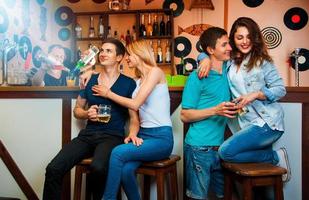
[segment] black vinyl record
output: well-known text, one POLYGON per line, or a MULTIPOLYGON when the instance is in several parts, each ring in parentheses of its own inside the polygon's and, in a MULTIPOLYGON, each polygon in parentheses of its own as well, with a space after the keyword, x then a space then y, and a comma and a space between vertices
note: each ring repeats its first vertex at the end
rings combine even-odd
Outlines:
MULTIPOLYGON (((171 4, 176 4, 177 6, 176 10, 173 10, 173 16, 176 17, 182 14, 182 13, 184 9, 184 4, 183 0, 165 0, 163 3, 163 9, 172 9, 170 8, 171 4)), ((170 13, 165 13, 168 14, 170 13)))
POLYGON ((58 33, 58 38, 63 41, 68 41, 66 40, 70 39, 71 35, 71 31, 67 28, 61 28, 58 33))
POLYGON ((33 49, 32 54, 32 61, 34 65, 36 68, 40 68, 41 66, 41 61, 38 57, 38 55, 42 50, 39 46, 35 46, 33 49))
POLYGON ((201 53, 202 51, 203 53, 203 50, 199 39, 196 44, 196 47, 197 51, 201 53))
POLYGON ((56 23, 61 26, 66 26, 72 23, 74 17, 74 13, 73 13, 72 9, 66 6, 61 6, 63 7, 59 7, 56 11, 54 16, 55 18, 56 23))
POLYGON ((260 6, 264 1, 265 0, 243 0, 243 3, 247 6, 252 8, 260 6))
POLYGON ((273 27, 265 27, 265 28, 261 30, 261 32, 263 36, 265 42, 268 49, 273 49, 279 46, 282 40, 282 35, 281 33, 277 28, 273 27))
POLYGON ((5 33, 7 30, 9 25, 9 21, 8 16, 6 10, 2 7, 0 7, 0 17, 2 20, 0 22, 0 33, 5 33))
MULTIPOLYGON (((299 56, 297 60, 298 61, 298 65, 299 71, 305 71, 309 69, 309 50, 307 49, 301 48, 299 52, 299 56)), ((295 69, 295 57, 291 57, 290 59, 292 67, 293 68, 295 69)), ((295 53, 295 51, 292 52, 295 53)))
POLYGON ((303 28, 307 24, 308 20, 308 16, 307 12, 303 9, 298 7, 295 7, 290 9, 285 13, 284 18, 284 23, 289 29, 294 30, 299 30, 303 28))
POLYGON ((99 4, 102 3, 103 3, 107 0, 91 0, 94 2, 99 4))
POLYGON ((175 39, 175 45, 174 54, 175 56, 180 58, 181 57, 185 57, 191 52, 192 46, 190 40, 185 37, 181 36, 176 38, 175 39), (178 45, 181 44, 185 47, 181 50, 182 49, 177 49, 179 48, 178 45))
POLYGON ((185 58, 184 61, 186 64, 186 71, 189 71, 190 72, 194 70, 195 69, 197 69, 197 63, 195 59, 191 58, 185 58))

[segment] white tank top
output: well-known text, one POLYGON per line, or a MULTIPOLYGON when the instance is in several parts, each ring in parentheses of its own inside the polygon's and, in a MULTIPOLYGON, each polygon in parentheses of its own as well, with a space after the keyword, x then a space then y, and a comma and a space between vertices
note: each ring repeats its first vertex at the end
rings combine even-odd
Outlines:
MULTIPOLYGON (((167 84, 165 83, 161 83, 163 84, 157 84, 152 91, 144 103, 139 109, 139 115, 140 119, 141 127, 147 128, 151 128, 163 126, 172 126, 170 115, 170 98, 167 84)), ((135 97, 138 92, 140 88, 140 79, 135 82, 137 82, 137 86, 134 92, 133 93, 133 97, 135 97)))

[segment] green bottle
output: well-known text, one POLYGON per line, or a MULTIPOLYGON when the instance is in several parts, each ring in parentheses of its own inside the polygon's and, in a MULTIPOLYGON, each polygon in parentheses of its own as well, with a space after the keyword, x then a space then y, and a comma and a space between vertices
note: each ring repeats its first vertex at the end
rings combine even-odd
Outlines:
POLYGON ((76 73, 80 71, 80 69, 87 65, 99 52, 99 50, 96 46, 92 45, 88 51, 89 51, 89 54, 80 59, 79 60, 76 65, 73 73, 75 74, 76 73))

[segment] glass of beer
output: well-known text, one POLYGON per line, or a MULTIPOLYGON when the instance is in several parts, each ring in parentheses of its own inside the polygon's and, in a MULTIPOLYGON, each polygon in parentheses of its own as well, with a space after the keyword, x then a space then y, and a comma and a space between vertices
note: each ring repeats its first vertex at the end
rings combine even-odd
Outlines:
POLYGON ((111 115, 111 105, 100 104, 98 110, 98 116, 97 114, 98 120, 99 122, 108 123, 110 121, 111 115))

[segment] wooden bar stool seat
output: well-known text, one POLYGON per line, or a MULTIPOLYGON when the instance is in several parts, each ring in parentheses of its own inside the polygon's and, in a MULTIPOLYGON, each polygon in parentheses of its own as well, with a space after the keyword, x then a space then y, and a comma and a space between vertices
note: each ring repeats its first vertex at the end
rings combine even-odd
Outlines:
POLYGON ((232 200, 232 180, 236 180, 242 185, 243 189, 243 200, 252 200, 252 191, 253 187, 260 186, 273 186, 274 188, 275 200, 284 200, 283 192, 283 188, 282 175, 288 172, 283 168, 269 164, 265 163, 236 163, 222 162, 222 166, 225 174, 224 200, 232 200))
POLYGON ((142 194, 142 199, 145 200, 149 200, 150 198, 150 176, 154 176, 156 180, 157 190, 157 200, 164 200, 164 184, 166 175, 170 175, 170 185, 172 200, 179 200, 178 193, 177 171, 177 161, 181 160, 180 159, 180 156, 176 155, 171 155, 169 158, 161 160, 149 162, 145 162, 137 169, 136 173, 144 175, 143 177, 144 181, 144 186, 142 194))

